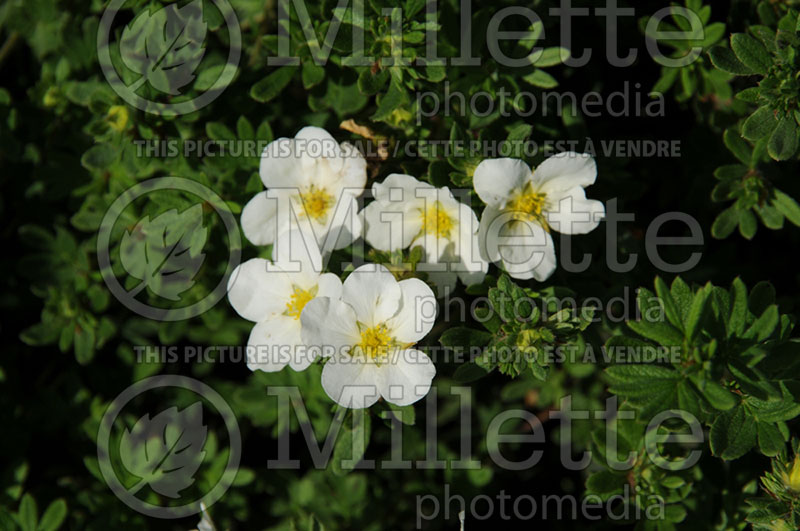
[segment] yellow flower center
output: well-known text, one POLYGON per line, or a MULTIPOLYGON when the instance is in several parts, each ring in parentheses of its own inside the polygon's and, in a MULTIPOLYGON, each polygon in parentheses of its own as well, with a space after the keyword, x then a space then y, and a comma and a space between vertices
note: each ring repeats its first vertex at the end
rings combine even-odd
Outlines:
POLYGON ((437 201, 429 206, 421 213, 422 221, 422 234, 433 234, 441 238, 449 238, 453 225, 453 220, 445 211, 441 202, 437 201))
POLYGON ((384 323, 379 325, 371 328, 367 328, 361 331, 361 340, 355 347, 355 353, 358 355, 365 355, 371 358, 383 357, 387 354, 395 342, 384 323))
POLYGON ((311 185, 308 191, 300 194, 305 213, 309 217, 321 222, 325 217, 329 209, 333 203, 333 196, 321 188, 317 188, 315 185, 311 185))
POLYGON ((295 286, 289 301, 286 305, 285 315, 292 317, 296 320, 300 318, 300 314, 307 303, 314 298, 317 290, 315 288, 311 290, 305 290, 299 287, 295 286))
POLYGON ((531 184, 527 183, 521 192, 517 195, 507 204, 506 209, 511 212, 514 219, 528 221, 541 220, 542 216, 542 212, 546 198, 546 194, 536 192, 531 184))

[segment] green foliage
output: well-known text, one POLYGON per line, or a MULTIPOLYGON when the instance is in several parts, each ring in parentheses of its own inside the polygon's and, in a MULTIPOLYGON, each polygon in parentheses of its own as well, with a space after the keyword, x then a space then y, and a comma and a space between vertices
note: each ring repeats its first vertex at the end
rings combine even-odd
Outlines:
POLYGON ((546 381, 550 365, 549 360, 554 349, 576 346, 579 334, 591 324, 594 311, 592 307, 564 307, 564 301, 574 300, 569 297, 569 290, 550 288, 539 291, 521 287, 504 274, 497 281, 496 286, 488 290, 487 305, 476 307, 476 317, 486 331, 463 327, 453 327, 444 332, 438 340, 445 347, 459 347, 468 352, 470 348, 482 347, 481 354, 469 363, 460 366, 453 377, 458 381, 468 382, 483 376, 496 369, 503 374, 515 377, 528 370, 537 380, 546 381))

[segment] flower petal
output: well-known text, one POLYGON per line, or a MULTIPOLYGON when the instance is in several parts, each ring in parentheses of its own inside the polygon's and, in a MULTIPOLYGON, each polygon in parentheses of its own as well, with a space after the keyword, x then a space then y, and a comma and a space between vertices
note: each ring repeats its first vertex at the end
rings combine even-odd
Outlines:
POLYGON ((382 378, 381 369, 373 363, 366 363, 346 355, 340 355, 329 359, 323 368, 321 378, 321 384, 326 393, 336 403, 344 407, 357 409, 369 407, 378 401, 380 397, 379 391, 380 379, 382 378))
POLYGON ((585 234, 594 230, 605 216, 605 205, 600 201, 587 199, 583 188, 577 186, 567 191, 548 198, 547 222, 556 231, 566 234, 585 234))
POLYGON ((556 260, 554 244, 551 235, 535 222, 519 221, 506 226, 506 230, 501 232, 504 241, 498 243, 499 253, 505 269, 511 277, 518 279, 528 279, 533 278, 539 281, 544 281, 556 270, 556 260))
POLYGON ((531 169, 523 160, 508 158, 483 160, 474 171, 473 180, 475 191, 482 201, 488 205, 500 208, 506 203, 514 190, 521 190, 531 178, 531 169))
POLYGON ((241 223, 243 232, 246 238, 256 245, 268 245, 273 243, 277 235, 288 227, 288 223, 278 223, 278 198, 268 198, 266 191, 256 194, 244 207, 241 216, 241 223))
POLYGON ((541 165, 536 168, 533 174, 533 186, 537 191, 549 194, 571 189, 576 186, 585 187, 594 184, 597 174, 596 164, 593 158, 587 154, 580 154, 573 152, 562 152, 545 160, 541 165))
POLYGON ((319 276, 322 270, 322 258, 316 240, 311 236, 296 228, 280 234, 276 240, 272 250, 272 256, 275 266, 284 271, 292 274, 296 283, 306 288, 316 285, 319 276))
POLYGON ((379 367, 383 377, 378 380, 379 390, 384 399, 399 406, 405 406, 416 402, 428 394, 436 371, 434 364, 426 354, 419 350, 412 349, 398 351, 391 361, 379 367))
POLYGON ((261 155, 259 172, 263 184, 268 188, 298 189, 303 188, 309 183, 309 174, 305 172, 296 148, 295 140, 283 137, 275 140, 267 145, 261 155))
POLYGON ((437 304, 435 295, 429 286, 421 280, 416 278, 399 281, 399 286, 402 291, 402 300, 400 308, 396 315, 387 321, 386 324, 394 338, 403 343, 415 343, 427 335, 432 328, 437 314, 437 304))
POLYGON ((323 356, 330 356, 340 352, 348 351, 354 345, 360 341, 360 335, 356 320, 356 315, 352 307, 343 301, 328 297, 316 297, 307 303, 301 313, 300 320, 302 327, 302 340, 308 346, 321 348, 323 356))
POLYGON ((384 266, 375 264, 364 264, 351 273, 343 283, 342 300, 351 305, 359 321, 370 328, 385 322, 396 314, 401 305, 402 293, 400 286, 393 276, 384 266))
POLYGON ((368 244, 379 250, 388 251, 407 248, 411 245, 412 241, 420 232, 422 225, 422 215, 411 215, 406 210, 406 205, 388 201, 376 200, 365 207, 361 213, 365 224, 364 238, 368 244))
POLYGON ((232 273, 228 283, 228 297, 230 303, 240 316, 251 321, 259 322, 273 315, 284 311, 288 300, 291 296, 292 291, 290 279, 285 273, 269 270, 271 265, 266 259, 254 258, 239 265, 232 273))
POLYGON ((291 317, 278 315, 264 321, 257 323, 252 330, 248 340, 248 366, 252 371, 261 370, 267 372, 279 371, 288 364, 293 369, 297 371, 304 370, 312 363, 317 356, 317 351, 305 349, 302 342, 300 321, 291 317))

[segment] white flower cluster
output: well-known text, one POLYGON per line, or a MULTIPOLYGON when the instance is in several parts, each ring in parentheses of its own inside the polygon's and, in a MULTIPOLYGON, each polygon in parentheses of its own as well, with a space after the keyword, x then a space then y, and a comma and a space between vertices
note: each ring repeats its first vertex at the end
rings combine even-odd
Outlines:
POLYGON ((437 188, 408 175, 392 174, 372 187, 373 200, 359 213, 358 202, 367 181, 366 160, 351 144, 337 142, 323 128, 305 127, 293 139, 281 138, 268 145, 261 157, 260 175, 267 190, 256 195, 244 208, 241 221, 245 236, 256 245, 272 245, 272 261, 256 258, 243 263, 233 272, 228 285, 230 303, 241 316, 255 323, 248 341, 248 365, 252 370, 277 371, 288 365, 294 370, 304 370, 318 358, 323 358, 322 387, 335 402, 346 407, 367 408, 381 398, 401 406, 413 403, 427 394, 436 371, 431 359, 413 346, 431 331, 437 312, 436 295, 426 283, 416 278, 399 281, 383 266, 369 263, 353 270, 343 283, 335 274, 323 272, 324 258, 362 237, 372 247, 385 252, 421 246, 424 252, 420 267, 441 295, 454 288, 458 278, 466 285, 482 282, 490 263, 500 263, 512 278, 545 280, 557 267, 551 229, 567 234, 584 234, 594 229, 605 214, 603 203, 585 198, 584 188, 596 180, 595 160, 585 154, 565 153, 547 159, 534 172, 521 160, 502 158, 482 161, 474 171, 474 188, 486 206, 480 221, 470 206, 457 200, 447 187, 437 188))

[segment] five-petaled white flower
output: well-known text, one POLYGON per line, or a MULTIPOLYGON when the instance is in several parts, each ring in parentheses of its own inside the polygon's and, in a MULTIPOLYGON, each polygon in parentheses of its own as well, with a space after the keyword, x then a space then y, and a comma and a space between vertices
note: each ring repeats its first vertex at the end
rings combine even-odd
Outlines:
POLYGON ((372 189, 375 200, 362 210, 365 224, 364 239, 374 248, 386 251, 422 246, 425 252, 425 261, 419 264, 418 270, 427 272, 430 280, 437 286, 440 297, 455 287, 457 276, 466 285, 481 283, 488 269, 488 263, 482 258, 478 243, 478 219, 470 207, 456 200, 448 187, 436 188, 409 175, 391 174, 381 183, 374 183, 372 189))
POLYGON ((555 251, 550 229, 566 234, 585 234, 596 228, 605 214, 603 202, 586 199, 584 188, 595 183, 597 173, 594 159, 590 155, 565 152, 549 158, 533 171, 522 160, 507 158, 484 160, 476 168, 473 177, 475 192, 487 205, 481 217, 479 235, 481 247, 490 262, 502 262, 507 272, 514 278, 544 280, 554 272, 556 267, 555 251))
POLYGON ((300 231, 294 230, 281 234, 276 241, 273 251, 274 263, 260 258, 248 260, 237 267, 231 275, 228 285, 228 297, 232 306, 242 317, 255 323, 248 340, 248 368, 270 372, 279 371, 288 364, 294 370, 305 370, 320 353, 312 349, 306 349, 301 336, 301 315, 308 302, 317 297, 328 297, 337 298, 341 296, 342 284, 338 276, 331 273, 320 274, 322 263, 321 255, 312 239, 309 246, 300 231))
POLYGON ((361 235, 361 223, 357 215, 357 198, 362 194, 366 181, 366 162, 362 154, 352 145, 345 142, 340 144, 324 129, 309 126, 301 129, 293 139, 280 138, 270 143, 261 155, 260 176, 267 190, 259 193, 248 202, 242 211, 241 222, 245 236, 256 245, 267 245, 273 243, 278 235, 296 227, 313 236, 324 253, 347 246, 361 235))
POLYGON ((398 282, 386 268, 371 263, 356 269, 344 280, 341 300, 329 297, 316 298, 308 303, 301 316, 303 337, 306 344, 319 346, 330 356, 322 371, 321 383, 327 394, 338 404, 352 408, 366 408, 382 397, 389 402, 402 406, 416 402, 427 394, 436 371, 432 362, 426 354, 412 347, 431 330, 436 314, 436 299, 431 289, 421 280, 412 278, 398 282))

